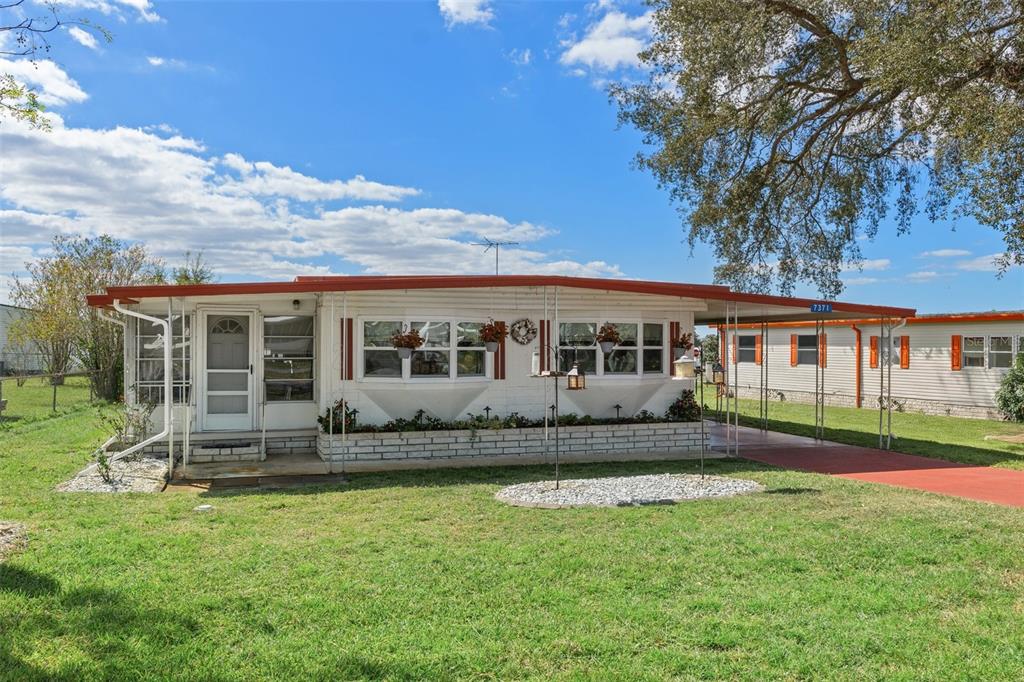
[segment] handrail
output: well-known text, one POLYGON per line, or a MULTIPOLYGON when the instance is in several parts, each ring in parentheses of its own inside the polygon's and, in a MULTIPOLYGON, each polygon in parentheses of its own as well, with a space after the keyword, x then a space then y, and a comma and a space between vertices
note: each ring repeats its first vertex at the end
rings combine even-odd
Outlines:
MULTIPOLYGON (((130 454, 137 452, 150 444, 165 438, 170 434, 172 415, 172 382, 173 378, 172 353, 173 339, 171 335, 170 320, 164 320, 124 308, 120 304, 120 300, 116 299, 112 302, 114 309, 128 316, 158 324, 163 328, 164 336, 164 423, 162 431, 126 449, 111 456, 109 461, 113 462, 130 454)), ((168 478, 173 474, 173 453, 168 447, 168 478)))

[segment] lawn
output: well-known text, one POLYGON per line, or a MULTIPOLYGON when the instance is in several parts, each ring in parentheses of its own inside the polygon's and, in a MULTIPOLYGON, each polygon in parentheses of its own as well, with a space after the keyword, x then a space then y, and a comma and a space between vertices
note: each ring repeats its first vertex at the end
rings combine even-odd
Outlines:
POLYGON ((53 401, 54 387, 49 383, 49 379, 29 378, 19 387, 16 380, 6 379, 2 382, 2 397, 8 401, 7 409, 0 413, 0 429, 27 422, 49 418, 56 415, 65 414, 89 408, 91 395, 87 376, 72 376, 66 378, 64 384, 56 387, 57 397, 57 412, 53 412, 53 401))
MULTIPOLYGON (((1024 470, 1024 444, 984 439, 988 435, 1012 435, 1024 433, 1024 425, 998 421, 892 412, 893 450, 910 454, 945 459, 959 462, 1024 470)), ((835 407, 828 406, 825 417, 825 439, 854 445, 878 447, 878 410, 835 407)), ((769 408, 770 430, 814 437, 814 404, 772 401, 769 408)), ((758 426, 758 400, 740 399, 740 424, 758 426)))
MULTIPOLYGON (((53 487, 79 469, 104 434, 94 409, 14 427, 0 434, 0 518, 28 524, 29 547, 0 565, 0 678, 7 679, 652 679, 1021 679, 1024 667, 1024 519, 1020 510, 740 462, 712 464, 712 472, 753 478, 767 486, 766 493, 731 499, 639 508, 552 511, 501 506, 492 496, 501 485, 549 477, 547 468, 482 469, 353 476, 350 485, 271 492, 95 496, 54 493, 53 487), (191 511, 203 501, 215 505, 212 514, 191 511)), ((571 477, 694 470, 688 463, 565 466, 571 477)))

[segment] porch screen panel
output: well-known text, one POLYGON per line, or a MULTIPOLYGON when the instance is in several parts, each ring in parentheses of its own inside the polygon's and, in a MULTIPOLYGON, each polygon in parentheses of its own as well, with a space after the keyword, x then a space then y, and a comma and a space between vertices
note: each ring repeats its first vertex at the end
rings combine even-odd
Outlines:
POLYGON ((314 321, 312 316, 283 315, 265 317, 263 335, 264 396, 267 402, 313 401, 314 393, 314 378, 315 356, 314 321))
MULTIPOLYGON (((135 380, 136 398, 139 403, 162 404, 164 400, 164 342, 162 326, 142 319, 136 319, 135 350, 135 380)), ((190 399, 191 383, 191 315, 185 315, 183 326, 181 314, 171 315, 172 354, 172 383, 173 401, 177 403, 186 402, 190 399), (184 350, 185 360, 181 359, 184 350)), ((167 319, 166 315, 153 315, 160 319, 167 319)))

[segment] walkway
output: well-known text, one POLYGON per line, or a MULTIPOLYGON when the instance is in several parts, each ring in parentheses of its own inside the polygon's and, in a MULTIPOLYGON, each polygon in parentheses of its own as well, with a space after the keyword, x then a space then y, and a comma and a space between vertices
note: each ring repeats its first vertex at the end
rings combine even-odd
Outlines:
MULTIPOLYGON (((1024 508, 1024 471, 962 464, 942 460, 836 443, 774 432, 764 433, 752 428, 740 427, 740 457, 782 467, 838 476, 846 478, 919 490, 1016 507, 1024 508)), ((724 427, 716 424, 712 428, 712 449, 724 449, 724 427)))

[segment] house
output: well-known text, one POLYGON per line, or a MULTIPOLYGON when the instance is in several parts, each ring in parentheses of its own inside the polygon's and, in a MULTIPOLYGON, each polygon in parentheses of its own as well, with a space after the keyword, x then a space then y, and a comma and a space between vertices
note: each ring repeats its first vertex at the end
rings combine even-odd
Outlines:
POLYGON ((776 399, 813 402, 816 369, 824 374, 826 404, 876 408, 882 380, 891 381, 891 393, 894 409, 936 414, 999 419, 994 397, 1003 377, 1012 365, 1015 354, 1024 353, 1024 311, 915 315, 893 329, 891 354, 878 319, 851 322, 826 321, 820 357, 813 322, 768 323, 764 331, 759 325, 741 325, 737 331, 718 329, 730 343, 729 384, 738 379, 739 395, 756 397, 760 391, 762 364, 766 364, 770 394, 776 399))
MULTIPOLYGON (((694 379, 673 377, 674 341, 698 325, 734 318, 738 323, 816 319, 811 300, 739 293, 722 286, 554 276, 356 276, 300 277, 288 282, 233 283, 112 287, 87 299, 107 320, 124 326, 127 402, 159 404, 153 419, 161 430, 169 417, 174 429, 148 445, 183 453, 184 463, 317 452, 325 461, 367 459, 456 457, 455 446, 421 434, 415 441, 405 433, 398 453, 386 434, 343 433, 343 445, 335 444, 337 433, 317 434, 316 417, 342 398, 364 425, 422 414, 449 421, 473 414, 521 415, 533 419, 551 416, 556 382, 535 375, 577 366, 586 374, 586 391, 559 391, 559 412, 602 418, 630 416, 644 410, 660 416, 684 388, 694 388, 694 379), (401 358, 389 340, 396 329, 417 328, 426 342, 407 359, 401 358), (491 319, 511 330, 496 352, 488 352, 479 336, 480 325, 491 319), (606 355, 595 342, 595 330, 608 321, 618 326, 623 341, 606 355), (164 344, 164 325, 170 330, 172 344, 164 344)), ((683 444, 664 444, 665 438, 638 438, 636 428, 623 430, 636 450, 697 451, 700 423, 684 426, 652 424, 650 429, 667 429, 683 444)), ((909 309, 835 302, 826 318, 837 320, 914 315, 909 309)), ((477 447, 495 434, 473 434, 473 454, 538 454, 530 433, 510 446, 477 447)), ((610 426, 578 427, 606 449, 623 452, 625 440, 592 434, 610 426)), ((590 441, 573 441, 582 451, 590 441)))
POLYGON ((30 345, 19 344, 14 341, 11 332, 12 325, 19 319, 31 312, 29 309, 7 304, 0 304, 0 375, 33 374, 42 372, 44 365, 42 355, 38 350, 30 345))

